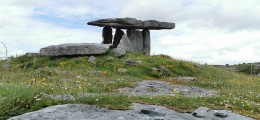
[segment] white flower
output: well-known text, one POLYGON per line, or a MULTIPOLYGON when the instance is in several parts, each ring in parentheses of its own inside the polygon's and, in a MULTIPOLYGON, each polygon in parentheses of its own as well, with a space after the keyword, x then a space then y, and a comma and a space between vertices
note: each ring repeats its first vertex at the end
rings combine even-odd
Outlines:
POLYGON ((35 100, 38 101, 42 100, 43 99, 39 98, 37 99, 35 100))

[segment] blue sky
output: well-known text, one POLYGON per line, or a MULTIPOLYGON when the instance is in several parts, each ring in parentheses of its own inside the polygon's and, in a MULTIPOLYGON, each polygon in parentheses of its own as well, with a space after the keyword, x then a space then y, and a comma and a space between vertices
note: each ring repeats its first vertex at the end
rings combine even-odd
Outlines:
MULTIPOLYGON (((4 42, 8 49, 8 56, 14 56, 24 54, 28 52, 39 52, 39 49, 46 46, 67 43, 100 43, 102 40, 102 27, 87 26, 88 21, 105 18, 128 17, 133 17, 142 20, 155 20, 176 23, 176 28, 172 30, 151 31, 152 54, 166 54, 175 58, 210 64, 236 64, 246 62, 260 62, 260 8, 256 5, 260 4, 259 0, 203 0, 133 0, 129 1, 125 0, 77 0, 73 1, 69 0, 37 0, 4 0, 0 2, 0 41, 4 42)), ((5 47, 0 43, 0 57, 5 57, 5 47)))

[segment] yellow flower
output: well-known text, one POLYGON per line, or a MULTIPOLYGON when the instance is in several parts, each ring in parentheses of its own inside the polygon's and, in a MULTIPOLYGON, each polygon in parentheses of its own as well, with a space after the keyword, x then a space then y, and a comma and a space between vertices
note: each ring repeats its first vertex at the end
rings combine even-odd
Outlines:
POLYGON ((248 103, 247 102, 247 106, 250 106, 252 104, 248 103))
POLYGON ((61 62, 57 63, 61 66, 65 66, 63 65, 68 64, 68 62, 61 62))
POLYGON ((179 91, 176 89, 175 89, 172 91, 176 94, 179 94, 179 91))
POLYGON ((79 85, 77 86, 79 90, 83 89, 81 88, 83 87, 79 85))

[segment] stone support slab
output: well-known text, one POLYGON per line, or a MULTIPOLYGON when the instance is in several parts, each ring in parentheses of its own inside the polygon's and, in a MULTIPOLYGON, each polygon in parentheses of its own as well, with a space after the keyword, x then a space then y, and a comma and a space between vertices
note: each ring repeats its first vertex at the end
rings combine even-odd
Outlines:
POLYGON ((120 39, 121 41, 123 34, 124 36, 124 32, 120 29, 116 29, 116 30, 113 43, 113 47, 116 48, 120 42, 120 39))
POLYGON ((150 31, 148 29, 144 29, 142 32, 143 42, 143 51, 146 55, 150 55, 150 48, 151 50, 150 43, 150 31))
POLYGON ((103 39, 102 44, 112 44, 112 39, 113 37, 112 32, 112 28, 110 27, 105 26, 103 29, 102 35, 103 39))
POLYGON ((143 50, 143 39, 142 32, 134 29, 128 29, 127 32, 127 36, 130 41, 132 46, 132 50, 135 52, 142 52, 143 50))

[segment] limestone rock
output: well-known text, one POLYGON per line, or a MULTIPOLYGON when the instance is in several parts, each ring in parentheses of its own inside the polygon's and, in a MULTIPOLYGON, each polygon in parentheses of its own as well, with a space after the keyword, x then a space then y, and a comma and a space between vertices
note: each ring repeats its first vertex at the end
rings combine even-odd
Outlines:
POLYGON ((107 26, 103 28, 102 35, 103 39, 102 44, 111 44, 112 42, 113 35, 112 34, 112 28, 111 27, 107 27, 107 26))
POLYGON ((122 38, 124 34, 124 32, 120 29, 116 29, 116 33, 115 34, 113 43, 113 47, 116 48, 120 42, 120 41, 122 38))
POLYGON ((96 60, 96 58, 94 56, 90 56, 88 59, 89 62, 95 62, 96 60))
POLYGON ((114 59, 114 58, 110 56, 110 57, 107 58, 107 61, 113 61, 114 59))
POLYGON ((141 52, 143 49, 143 39, 142 32, 134 29, 128 29, 127 32, 127 36, 130 41, 132 45, 133 51, 136 52, 141 52))
POLYGON ((107 19, 101 19, 94 21, 89 22, 86 24, 90 25, 104 27, 102 26, 107 26, 115 28, 126 29, 147 29, 154 30, 167 29, 171 29, 175 28, 175 23, 167 22, 161 22, 154 20, 150 20, 144 21, 138 20, 134 18, 111 18, 107 19))
POLYGON ((3 69, 7 68, 11 68, 12 67, 9 62, 7 62, 3 64, 2 68, 5 68, 3 69))
POLYGON ((67 95, 47 95, 44 97, 58 100, 68 100, 75 101, 76 100, 75 97, 69 94, 67 95))
POLYGON ((133 109, 127 110, 111 110, 104 108, 97 107, 97 106, 81 104, 71 104, 57 105, 49 107, 36 111, 27 113, 8 119, 9 120, 51 120, 55 119, 70 120, 224 120, 222 119, 229 120, 252 120, 254 119, 248 117, 242 116, 231 112, 225 112, 228 116, 224 118, 220 117, 217 117, 213 115, 212 114, 214 110, 211 110, 205 118, 198 118, 188 113, 179 113, 173 110, 163 107, 156 105, 148 105, 136 103, 132 103, 131 108, 133 109))
POLYGON ((66 56, 73 55, 97 55, 106 53, 109 49, 111 45, 112 44, 105 44, 87 43, 75 43, 71 44, 67 44, 53 45, 43 48, 40 49, 40 55, 51 56, 61 56, 68 55, 66 56))
POLYGON ((185 76, 184 77, 180 76, 179 77, 175 77, 172 79, 180 80, 189 81, 193 81, 197 80, 197 79, 193 77, 189 77, 185 76))
POLYGON ((124 61, 124 64, 129 65, 137 65, 141 64, 141 61, 136 61, 129 59, 128 59, 124 61))
POLYGON ((143 40, 143 51, 146 55, 150 55, 150 48, 151 50, 150 43, 150 31, 148 29, 144 29, 142 32, 143 40))
POLYGON ((127 51, 132 51, 132 47, 131 43, 127 37, 126 35, 123 35, 121 40, 120 41, 120 42, 117 47, 118 48, 113 49, 114 53, 115 51, 116 56, 121 56, 125 55, 127 51))
POLYGON ((123 73, 127 72, 128 71, 124 68, 118 68, 118 72, 123 73))

